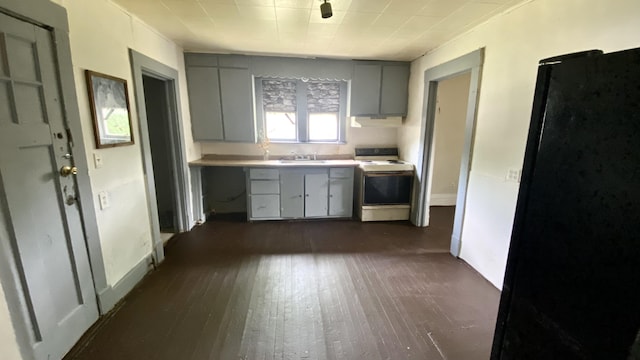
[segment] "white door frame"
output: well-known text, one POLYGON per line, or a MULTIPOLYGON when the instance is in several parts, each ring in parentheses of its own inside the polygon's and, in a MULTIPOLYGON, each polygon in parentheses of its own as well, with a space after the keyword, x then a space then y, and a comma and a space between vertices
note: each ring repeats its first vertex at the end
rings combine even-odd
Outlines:
POLYGON ((191 196, 189 190, 189 172, 185 149, 183 125, 180 110, 179 76, 178 71, 163 64, 130 48, 130 57, 133 75, 137 113, 138 114, 144 172, 146 181, 148 207, 151 217, 153 245, 152 254, 155 264, 162 262, 164 258, 163 242, 160 233, 159 218, 156 199, 155 183, 152 160, 144 93, 143 76, 149 76, 160 80, 167 84, 168 96, 167 100, 169 120, 168 118, 171 155, 170 161, 173 172, 175 187, 174 202, 176 210, 178 231, 183 232, 188 231, 195 222, 191 212, 191 196))
POLYGON ((450 249, 450 253, 457 258, 460 254, 462 227, 463 223, 468 183, 471 166, 472 150, 475 132, 475 126, 482 68, 484 57, 484 48, 475 51, 445 63, 426 70, 424 74, 424 94, 421 131, 421 148, 416 167, 422 171, 417 183, 411 217, 411 221, 417 226, 428 226, 431 186, 433 166, 432 159, 434 140, 433 142, 438 82, 469 72, 471 76, 469 90, 465 127, 464 145, 461 164, 454 222, 450 249))
MULTIPOLYGON (((54 58, 58 61, 55 65, 60 83, 61 103, 66 124, 71 135, 71 148, 74 164, 79 170, 76 176, 78 202, 82 219, 86 246, 88 251, 95 291, 98 298, 110 289, 107 283, 97 223, 93 194, 88 172, 89 164, 86 154, 77 100, 69 39, 69 30, 66 9, 48 0, 0 0, 0 12, 27 22, 50 29, 53 39, 54 58)), ((27 307, 23 293, 23 276, 16 263, 15 250, 8 239, 0 239, 0 278, 21 354, 24 359, 30 359, 34 356, 31 344, 30 321, 27 307)), ((98 301, 101 313, 109 311, 98 301)))

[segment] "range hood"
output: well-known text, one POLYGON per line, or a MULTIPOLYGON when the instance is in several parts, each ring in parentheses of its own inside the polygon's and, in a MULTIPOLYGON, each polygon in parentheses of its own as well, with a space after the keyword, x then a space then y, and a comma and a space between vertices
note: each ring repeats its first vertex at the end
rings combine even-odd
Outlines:
POLYGON ((369 117, 351 116, 351 127, 402 127, 402 116, 377 117, 369 117))

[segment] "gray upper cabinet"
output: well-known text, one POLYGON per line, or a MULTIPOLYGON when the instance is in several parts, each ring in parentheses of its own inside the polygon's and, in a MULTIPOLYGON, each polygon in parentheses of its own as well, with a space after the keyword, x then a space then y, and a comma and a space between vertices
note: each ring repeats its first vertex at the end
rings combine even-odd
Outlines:
POLYGON ((253 120, 253 99, 250 73, 248 67, 248 58, 243 56, 198 54, 186 53, 185 59, 193 135, 195 140, 212 141, 255 142, 255 128, 253 120))
POLYGON ((370 116, 374 117, 385 116, 405 116, 407 112, 409 72, 409 63, 370 62, 355 62, 351 88, 350 116, 370 116))
POLYGON ((224 127, 224 138, 226 141, 247 142, 255 142, 253 117, 252 114, 252 94, 251 77, 248 69, 219 68, 220 82, 220 92, 222 107, 222 116, 224 127))
POLYGON ((408 95, 409 65, 384 65, 382 68, 382 81, 380 101, 380 115, 406 115, 407 111, 408 95))
POLYGON ((186 70, 188 86, 190 111, 191 111, 192 129, 194 140, 224 140, 223 124, 222 119, 218 68, 212 67, 188 67, 186 70))
POLYGON ((355 65, 351 88, 351 115, 375 115, 379 114, 380 102, 381 76, 381 65, 355 65))

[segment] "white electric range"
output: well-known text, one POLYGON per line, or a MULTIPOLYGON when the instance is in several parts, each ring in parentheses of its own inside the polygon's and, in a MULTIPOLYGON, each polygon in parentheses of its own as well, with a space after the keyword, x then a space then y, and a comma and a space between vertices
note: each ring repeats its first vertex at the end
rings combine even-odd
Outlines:
POLYGON ((398 159, 398 148, 357 148, 355 160, 360 162, 356 172, 356 202, 355 207, 357 216, 363 221, 376 221, 409 220, 411 206, 412 188, 414 177, 414 165, 398 159))

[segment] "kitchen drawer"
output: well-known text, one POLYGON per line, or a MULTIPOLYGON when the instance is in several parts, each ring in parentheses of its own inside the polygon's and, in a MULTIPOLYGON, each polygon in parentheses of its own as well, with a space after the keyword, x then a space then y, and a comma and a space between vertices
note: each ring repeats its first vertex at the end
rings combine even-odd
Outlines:
POLYGON ((330 168, 330 178, 349 178, 353 176, 353 168, 347 167, 343 167, 345 168, 330 168))
POLYGON ((249 171, 249 178, 253 180, 254 179, 275 180, 279 180, 279 170, 277 169, 261 168, 250 168, 249 171))
POLYGON ((280 199, 279 195, 251 195, 251 218, 280 218, 280 199))
POLYGON ((250 184, 250 188, 251 194, 279 194, 280 192, 279 180, 251 180, 250 184))

